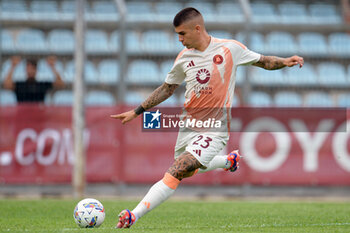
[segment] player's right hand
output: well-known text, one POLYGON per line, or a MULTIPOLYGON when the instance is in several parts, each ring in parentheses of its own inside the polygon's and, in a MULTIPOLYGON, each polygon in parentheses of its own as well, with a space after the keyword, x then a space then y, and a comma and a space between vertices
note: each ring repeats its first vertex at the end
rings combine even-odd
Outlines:
POLYGON ((111 115, 110 117, 115 119, 119 119, 123 122, 121 123, 124 124, 132 120, 138 116, 135 112, 134 110, 130 110, 130 111, 115 115, 111 115))

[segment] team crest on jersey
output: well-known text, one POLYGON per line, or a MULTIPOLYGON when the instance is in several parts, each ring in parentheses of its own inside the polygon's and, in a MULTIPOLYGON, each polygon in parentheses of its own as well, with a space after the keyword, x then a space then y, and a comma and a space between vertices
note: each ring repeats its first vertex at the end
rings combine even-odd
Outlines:
POLYGON ((213 57, 213 62, 217 65, 224 63, 223 62, 223 57, 220 55, 218 54, 213 57))
POLYGON ((201 69, 197 71, 196 77, 197 81, 201 84, 205 84, 206 83, 210 80, 210 72, 206 69, 201 69))

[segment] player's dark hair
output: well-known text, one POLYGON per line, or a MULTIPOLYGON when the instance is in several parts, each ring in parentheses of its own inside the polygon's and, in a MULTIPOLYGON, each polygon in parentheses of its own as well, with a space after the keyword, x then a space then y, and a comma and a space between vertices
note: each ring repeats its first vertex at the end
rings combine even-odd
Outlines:
POLYGON ((31 65, 35 67, 37 67, 37 59, 33 58, 28 58, 26 61, 26 63, 31 65))
POLYGON ((200 16, 201 14, 198 10, 192 7, 187 7, 189 8, 185 8, 179 12, 178 12, 174 18, 173 23, 174 27, 178 27, 179 26, 183 23, 196 17, 200 16))

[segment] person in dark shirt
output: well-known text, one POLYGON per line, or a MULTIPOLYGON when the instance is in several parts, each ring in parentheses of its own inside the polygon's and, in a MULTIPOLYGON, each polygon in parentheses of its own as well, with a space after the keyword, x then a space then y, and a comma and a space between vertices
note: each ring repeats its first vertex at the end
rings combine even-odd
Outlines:
POLYGON ((13 56, 11 59, 12 64, 8 74, 5 79, 3 86, 6 89, 12 90, 15 92, 18 102, 43 102, 46 94, 51 88, 59 89, 64 87, 64 83, 60 75, 55 68, 56 58, 57 57, 51 56, 47 58, 47 62, 55 76, 55 82, 40 82, 36 80, 37 66, 37 60, 33 59, 26 59, 26 73, 27 77, 25 81, 20 81, 14 82, 12 77, 16 66, 21 62, 21 57, 17 56, 13 56))

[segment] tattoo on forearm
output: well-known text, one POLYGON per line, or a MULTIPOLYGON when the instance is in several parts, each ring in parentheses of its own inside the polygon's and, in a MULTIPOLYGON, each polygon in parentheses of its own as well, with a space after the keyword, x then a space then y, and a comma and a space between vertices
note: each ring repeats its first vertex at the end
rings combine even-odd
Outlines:
POLYGON ((177 158, 173 164, 168 170, 167 172, 169 173, 176 178, 180 180, 181 180, 186 177, 188 177, 188 174, 193 172, 197 169, 202 167, 202 164, 192 155, 188 152, 185 152, 177 158))
POLYGON ((279 69, 285 67, 285 66, 283 63, 283 58, 278 57, 274 56, 264 56, 262 54, 260 60, 256 63, 255 64, 255 65, 263 68, 269 70, 274 70, 279 69))
POLYGON ((155 90, 153 92, 142 104, 142 105, 146 110, 151 108, 157 105, 165 100, 173 94, 175 90, 179 85, 175 84, 169 84, 163 83, 162 85, 155 90))

